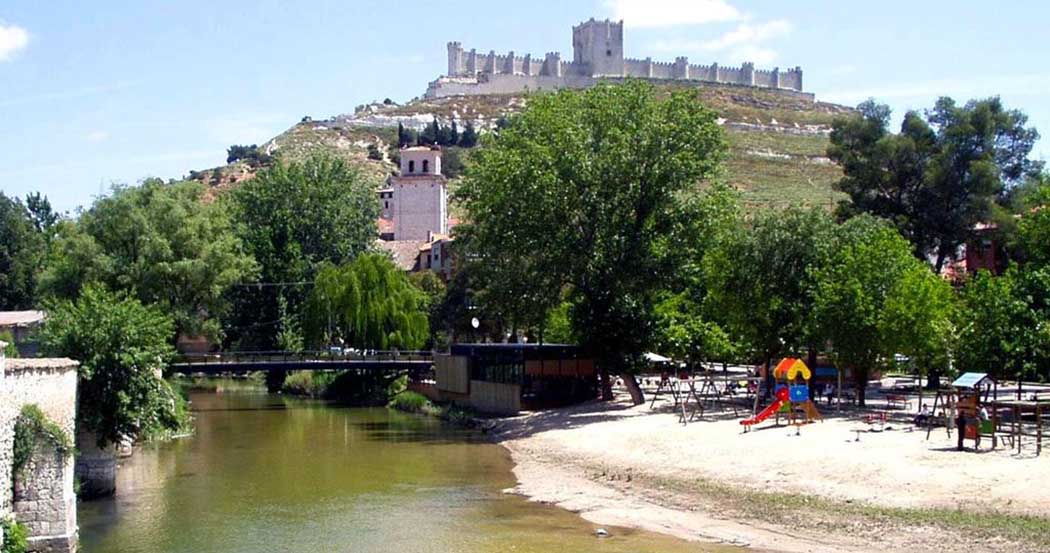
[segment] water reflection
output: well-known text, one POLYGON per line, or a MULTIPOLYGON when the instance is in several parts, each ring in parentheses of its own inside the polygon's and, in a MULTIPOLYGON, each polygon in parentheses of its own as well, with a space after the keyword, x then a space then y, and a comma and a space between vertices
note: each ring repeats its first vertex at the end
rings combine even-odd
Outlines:
POLYGON ((117 498, 80 504, 81 547, 86 553, 322 551, 384 552, 392 551, 441 552, 700 551, 700 546, 641 532, 616 530, 614 539, 596 539, 593 526, 570 513, 500 493, 513 484, 509 460, 503 449, 485 442, 478 433, 451 428, 439 421, 380 409, 350 409, 223 386, 217 391, 191 393, 198 431, 194 437, 143 449, 120 468, 117 498))

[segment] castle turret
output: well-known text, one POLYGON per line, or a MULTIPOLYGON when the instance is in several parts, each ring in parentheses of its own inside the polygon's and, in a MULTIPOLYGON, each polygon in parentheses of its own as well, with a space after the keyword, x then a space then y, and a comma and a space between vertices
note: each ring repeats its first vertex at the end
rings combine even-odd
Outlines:
POLYGON ((541 75, 561 77, 562 75, 561 60, 560 54, 556 52, 552 52, 546 54, 542 69, 541 70, 541 75))
POLYGON ((590 76, 609 76, 620 77, 624 75, 623 22, 598 21, 592 18, 573 28, 573 36, 574 62, 584 69, 590 76))
POLYGON ((448 56, 448 76, 461 76, 465 71, 462 45, 458 42, 450 42, 447 44, 448 56))

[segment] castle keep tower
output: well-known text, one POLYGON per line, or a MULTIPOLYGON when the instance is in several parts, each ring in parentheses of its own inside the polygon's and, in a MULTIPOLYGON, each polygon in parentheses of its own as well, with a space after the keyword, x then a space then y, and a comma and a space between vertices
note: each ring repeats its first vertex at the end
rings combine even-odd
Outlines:
POLYGON ((583 65, 585 74, 596 77, 622 77, 624 73, 623 21, 613 22, 609 20, 599 21, 592 19, 573 27, 573 39, 574 63, 583 65))
POLYGON ((393 239, 399 241, 409 240, 428 241, 431 234, 448 234, 447 195, 447 179, 441 173, 441 151, 439 147, 418 146, 401 149, 400 175, 391 177, 389 182, 391 203, 389 212, 393 220, 393 239))

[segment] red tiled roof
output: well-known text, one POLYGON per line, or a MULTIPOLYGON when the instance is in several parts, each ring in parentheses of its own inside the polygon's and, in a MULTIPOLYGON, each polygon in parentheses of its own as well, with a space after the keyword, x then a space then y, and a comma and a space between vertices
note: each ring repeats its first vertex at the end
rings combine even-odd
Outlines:
POLYGON ((390 233, 394 232, 394 223, 392 219, 379 218, 377 221, 377 226, 380 233, 390 233))
POLYGON ((377 247, 381 250, 386 251, 391 257, 394 263, 403 270, 410 271, 414 269, 418 260, 419 250, 421 246, 427 242, 412 240, 388 241, 378 240, 377 247))

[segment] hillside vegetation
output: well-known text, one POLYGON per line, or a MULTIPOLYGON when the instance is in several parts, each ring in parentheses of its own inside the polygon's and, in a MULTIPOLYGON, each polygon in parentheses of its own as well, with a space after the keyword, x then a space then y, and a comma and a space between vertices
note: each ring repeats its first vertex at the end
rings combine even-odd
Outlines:
MULTIPOLYGON (((766 206, 813 205, 829 208, 843 197, 831 187, 842 176, 839 168, 825 157, 831 122, 836 117, 852 113, 852 109, 833 104, 812 101, 767 90, 741 87, 706 86, 696 89, 697 99, 718 112, 730 146, 730 155, 725 166, 724 180, 742 191, 744 204, 751 208, 766 206)), ((315 153, 325 153, 351 161, 378 181, 396 169, 395 161, 398 123, 417 131, 436 118, 444 125, 454 119, 462 125, 469 120, 480 130, 491 130, 502 116, 520 111, 528 101, 527 95, 486 95, 414 100, 405 104, 389 102, 360 106, 352 113, 321 120, 307 118, 260 146, 261 150, 285 160, 301 160, 315 153)), ((222 168, 196 173, 197 179, 222 189, 252 176, 254 167, 238 162, 222 168)), ((667 92, 686 85, 664 84, 658 87, 667 92)))

